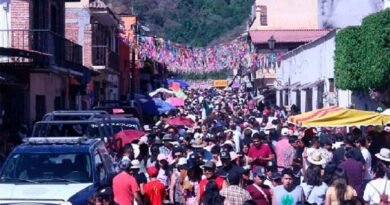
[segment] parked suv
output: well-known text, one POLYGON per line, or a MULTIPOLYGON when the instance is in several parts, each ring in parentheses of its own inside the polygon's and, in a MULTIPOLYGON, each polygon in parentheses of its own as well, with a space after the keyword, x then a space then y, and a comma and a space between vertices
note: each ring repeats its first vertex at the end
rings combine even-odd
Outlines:
POLYGON ((106 142, 106 147, 113 151, 117 150, 111 119, 111 116, 107 112, 103 111, 95 111, 91 110, 83 111, 71 111, 55 111, 47 113, 43 118, 43 120, 35 123, 31 137, 77 137, 98 138, 106 142))
POLYGON ((8 157, 0 171, 0 204, 62 204, 83 205, 87 204, 88 199, 101 189, 111 186, 112 179, 115 174, 113 162, 103 142, 99 139, 94 139, 82 137, 63 137, 47 138, 36 137, 32 138, 27 138, 26 142, 16 147, 8 157))

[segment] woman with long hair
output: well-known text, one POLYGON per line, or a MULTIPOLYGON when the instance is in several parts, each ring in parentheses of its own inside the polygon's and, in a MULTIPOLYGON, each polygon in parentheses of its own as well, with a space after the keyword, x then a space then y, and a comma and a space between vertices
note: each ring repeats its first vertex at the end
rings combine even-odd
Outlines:
POLYGON ((212 180, 207 183, 204 197, 203 198, 203 202, 202 200, 203 205, 223 205, 224 201, 224 199, 219 193, 219 191, 218 186, 214 180, 212 180))
POLYGON ((331 162, 330 162, 328 163, 327 163, 324 169, 324 173, 322 178, 325 183, 329 186, 331 185, 333 176, 334 176, 334 173, 337 168, 337 165, 335 163, 331 162))
POLYGON ((305 176, 305 180, 301 185, 303 190, 304 200, 309 203, 312 204, 322 205, 325 201, 325 197, 328 187, 322 180, 321 173, 321 169, 319 165, 310 165, 306 171, 305 176))
POLYGON ((339 205, 343 204, 344 201, 350 200, 354 197, 357 196, 356 190, 353 189, 353 187, 349 186, 347 180, 346 174, 342 169, 338 168, 337 168, 333 177, 331 186, 328 189, 326 193, 325 205, 339 205))

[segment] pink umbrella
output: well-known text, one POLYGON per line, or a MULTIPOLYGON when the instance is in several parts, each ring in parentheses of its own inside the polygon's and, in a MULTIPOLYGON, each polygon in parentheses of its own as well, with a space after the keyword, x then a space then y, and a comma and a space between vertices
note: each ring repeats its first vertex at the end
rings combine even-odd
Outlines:
POLYGON ((170 118, 167 120, 167 124, 168 124, 172 126, 181 126, 192 127, 194 125, 194 121, 191 119, 181 116, 177 117, 170 118))
POLYGON ((169 98, 165 101, 172 105, 177 107, 184 106, 184 99, 182 98, 173 97, 169 98))
POLYGON ((139 140, 145 133, 144 131, 136 130, 123 130, 115 134, 115 138, 119 143, 119 148, 122 148, 125 144, 130 143, 135 140, 139 140))

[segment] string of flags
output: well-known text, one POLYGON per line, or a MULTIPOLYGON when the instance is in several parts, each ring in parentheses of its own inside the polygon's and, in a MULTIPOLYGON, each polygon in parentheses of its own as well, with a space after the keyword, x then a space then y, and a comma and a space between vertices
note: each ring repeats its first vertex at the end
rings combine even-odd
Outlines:
POLYGON ((241 40, 237 39, 229 43, 206 48, 192 47, 172 42, 168 40, 146 36, 139 36, 139 54, 142 60, 149 58, 166 65, 168 70, 172 72, 181 73, 185 72, 190 73, 207 73, 219 71, 226 69, 229 70, 237 69, 241 66, 253 70, 268 68, 275 68, 280 62, 283 53, 271 53, 267 54, 255 52, 252 44, 248 44, 245 40, 241 40))

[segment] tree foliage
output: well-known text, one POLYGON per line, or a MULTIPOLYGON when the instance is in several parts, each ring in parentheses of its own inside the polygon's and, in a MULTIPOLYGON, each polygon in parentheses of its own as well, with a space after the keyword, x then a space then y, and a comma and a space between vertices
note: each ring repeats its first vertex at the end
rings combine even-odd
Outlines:
POLYGON ((115 8, 127 6, 128 10, 120 10, 121 13, 129 13, 132 7, 139 16, 141 23, 148 26, 154 34, 176 42, 201 47, 207 46, 213 40, 219 38, 235 28, 246 23, 247 18, 250 14, 250 9, 255 0, 105 0, 115 8))
POLYGON ((390 82, 390 9, 373 14, 364 18, 362 25, 358 27, 349 27, 342 30, 337 33, 336 38, 335 65, 335 70, 336 86, 342 89, 349 89, 353 90, 374 88, 372 89, 385 90, 382 88, 387 88, 390 82))

